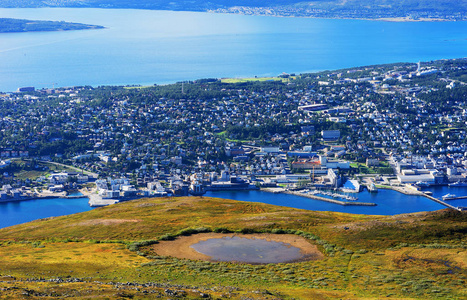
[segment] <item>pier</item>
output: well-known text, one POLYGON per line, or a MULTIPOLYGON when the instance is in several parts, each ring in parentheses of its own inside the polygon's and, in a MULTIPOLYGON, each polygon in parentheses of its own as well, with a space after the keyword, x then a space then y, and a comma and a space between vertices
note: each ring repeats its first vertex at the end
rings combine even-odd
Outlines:
MULTIPOLYGON (((434 197, 428 193, 419 191, 410 186, 401 187, 387 186, 377 186, 380 188, 387 189, 391 189, 402 193, 408 195, 414 195, 423 196, 429 199, 449 208, 454 209, 458 211, 463 211, 463 209, 449 204, 442 200, 434 197)), ((460 196, 452 199, 452 200, 457 199, 467 199, 467 196, 460 196)))
POLYGON ((376 203, 360 202, 349 202, 332 199, 327 198, 310 194, 306 194, 292 191, 285 191, 285 193, 289 194, 308 198, 321 201, 337 204, 345 206, 374 206, 378 205, 376 203))
MULTIPOLYGON (((456 207, 447 203, 446 202, 432 196, 422 193, 422 195, 432 200, 449 208, 454 209, 458 211, 462 211, 462 209, 458 207, 456 207)), ((467 196, 463 196, 459 197, 456 197, 456 199, 463 199, 467 198, 467 196)))
POLYGON ((452 200, 467 199, 467 195, 463 196, 456 196, 450 197, 447 199, 445 200, 447 201, 452 200))
POLYGON ((60 198, 73 199, 86 198, 89 196, 83 195, 78 195, 74 196, 68 196, 62 197, 60 198))

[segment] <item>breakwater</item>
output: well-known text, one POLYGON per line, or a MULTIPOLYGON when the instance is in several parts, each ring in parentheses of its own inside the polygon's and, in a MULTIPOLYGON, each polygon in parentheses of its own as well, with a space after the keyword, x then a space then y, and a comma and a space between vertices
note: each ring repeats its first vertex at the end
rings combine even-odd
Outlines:
MULTIPOLYGON (((407 187, 403 187, 383 186, 378 186, 378 188, 394 190, 398 192, 402 193, 406 195, 412 195, 423 196, 444 206, 453 209, 460 211, 462 211, 463 210, 458 207, 456 207, 444 201, 420 191, 417 190, 413 188, 407 187)), ((462 197, 457 198, 462 199, 463 195, 462 197)))
POLYGON ((449 208, 454 209, 460 211, 462 211, 462 209, 458 207, 456 207, 447 203, 446 202, 432 196, 425 194, 424 195, 424 196, 431 200, 432 200, 449 208))
POLYGON ((340 205, 347 206, 374 206, 378 205, 376 203, 364 202, 350 202, 331 199, 319 196, 310 194, 306 194, 293 191, 285 191, 284 193, 302 197, 304 197, 316 200, 323 201, 340 205))

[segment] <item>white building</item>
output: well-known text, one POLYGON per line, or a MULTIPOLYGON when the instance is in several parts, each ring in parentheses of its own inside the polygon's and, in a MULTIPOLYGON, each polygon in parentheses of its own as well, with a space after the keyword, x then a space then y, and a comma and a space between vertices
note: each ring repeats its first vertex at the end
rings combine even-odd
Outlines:
POLYGON ((278 153, 280 152, 280 148, 279 147, 263 146, 260 151, 266 153, 278 153))

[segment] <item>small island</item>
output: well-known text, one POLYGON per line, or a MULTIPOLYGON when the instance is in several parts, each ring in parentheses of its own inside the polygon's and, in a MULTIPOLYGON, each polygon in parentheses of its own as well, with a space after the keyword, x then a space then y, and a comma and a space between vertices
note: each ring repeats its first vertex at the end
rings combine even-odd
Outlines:
POLYGON ((0 18, 0 33, 26 32, 49 31, 60 31, 77 30, 98 29, 102 29, 106 27, 96 25, 90 25, 78 23, 74 23, 61 21, 48 21, 30 20, 20 19, 4 18, 0 18))

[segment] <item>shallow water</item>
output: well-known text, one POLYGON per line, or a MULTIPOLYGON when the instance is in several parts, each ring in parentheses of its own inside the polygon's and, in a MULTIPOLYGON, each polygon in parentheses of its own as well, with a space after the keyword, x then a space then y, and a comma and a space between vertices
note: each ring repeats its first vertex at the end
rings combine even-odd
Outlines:
POLYGON ((232 237, 215 238, 199 242, 190 246, 200 253, 210 256, 213 261, 230 261, 250 263, 280 263, 297 261, 305 258, 300 249, 289 244, 261 239, 252 239, 235 236, 232 237))

